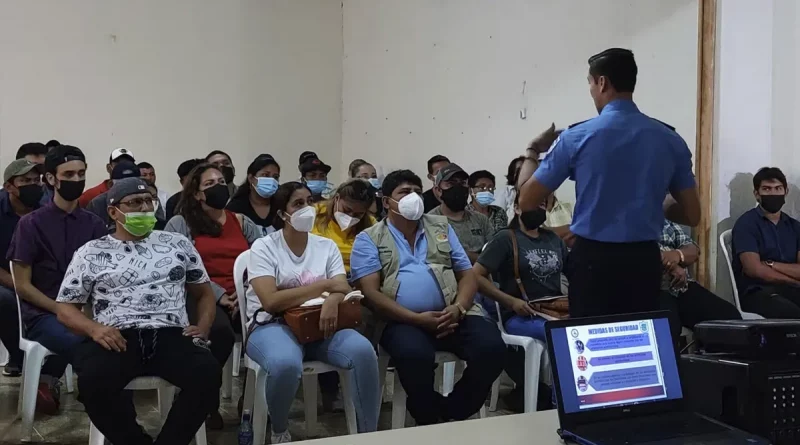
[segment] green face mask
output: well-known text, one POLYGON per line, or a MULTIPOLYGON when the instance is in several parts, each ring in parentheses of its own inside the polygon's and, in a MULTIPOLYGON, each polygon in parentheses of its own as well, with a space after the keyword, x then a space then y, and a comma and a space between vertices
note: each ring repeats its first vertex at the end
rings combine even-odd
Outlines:
POLYGON ((135 212, 125 213, 120 211, 125 217, 125 222, 122 227, 133 236, 144 236, 152 232, 156 223, 155 212, 135 212))

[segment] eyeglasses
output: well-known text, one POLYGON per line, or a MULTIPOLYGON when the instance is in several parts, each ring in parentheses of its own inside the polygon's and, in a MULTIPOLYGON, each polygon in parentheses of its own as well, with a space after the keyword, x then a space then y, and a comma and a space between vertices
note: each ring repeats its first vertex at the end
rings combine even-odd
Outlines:
POLYGON ((135 198, 125 201, 120 201, 119 204, 124 205, 132 209, 137 209, 150 208, 157 209, 160 201, 156 198, 135 198))
POLYGON ((494 193, 493 192, 495 191, 495 187, 491 186, 477 186, 472 188, 473 192, 477 193, 478 192, 486 191, 494 193))

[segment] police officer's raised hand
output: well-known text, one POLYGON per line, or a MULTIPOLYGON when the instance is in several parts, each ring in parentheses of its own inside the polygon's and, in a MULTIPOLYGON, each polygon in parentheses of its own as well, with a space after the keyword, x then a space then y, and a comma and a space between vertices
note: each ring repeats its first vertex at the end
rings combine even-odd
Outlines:
POLYGON ((552 145, 559 136, 563 130, 559 129, 557 130, 554 123, 551 123, 551 126, 534 138, 531 142, 528 148, 529 156, 534 154, 537 155, 546 152, 552 145))

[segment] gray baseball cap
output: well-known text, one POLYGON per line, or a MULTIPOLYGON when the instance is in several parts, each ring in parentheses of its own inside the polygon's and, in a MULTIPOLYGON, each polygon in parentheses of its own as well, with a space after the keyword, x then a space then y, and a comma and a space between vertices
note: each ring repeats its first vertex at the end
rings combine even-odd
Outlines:
POLYGON ((132 177, 117 180, 107 193, 107 201, 109 206, 113 206, 127 196, 135 194, 145 193, 149 192, 147 184, 145 181, 139 178, 132 177))
POLYGON ((25 175, 32 170, 36 169, 40 174, 42 169, 40 165, 23 158, 22 159, 18 159, 10 163, 4 171, 3 182, 7 182, 13 178, 19 176, 25 175))

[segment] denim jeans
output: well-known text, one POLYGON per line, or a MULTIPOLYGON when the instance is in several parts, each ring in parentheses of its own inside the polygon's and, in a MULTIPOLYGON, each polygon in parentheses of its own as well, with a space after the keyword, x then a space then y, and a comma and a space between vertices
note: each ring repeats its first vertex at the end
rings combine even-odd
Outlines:
POLYGON ((47 357, 41 371, 42 375, 59 379, 64 373, 68 364, 72 362, 72 357, 75 349, 85 338, 72 332, 57 319, 56 315, 48 313, 37 317, 26 325, 26 338, 38 342, 55 354, 47 357))
POLYGON ((259 364, 267 373, 266 394, 273 430, 278 433, 286 431, 290 407, 299 387, 303 369, 303 360, 317 360, 337 367, 351 370, 350 386, 357 419, 357 427, 359 433, 376 431, 381 398, 377 357, 372 344, 358 332, 348 329, 338 331, 331 338, 303 345, 298 342, 289 327, 279 322, 274 322, 256 328, 249 337, 246 351, 249 357, 259 364))

